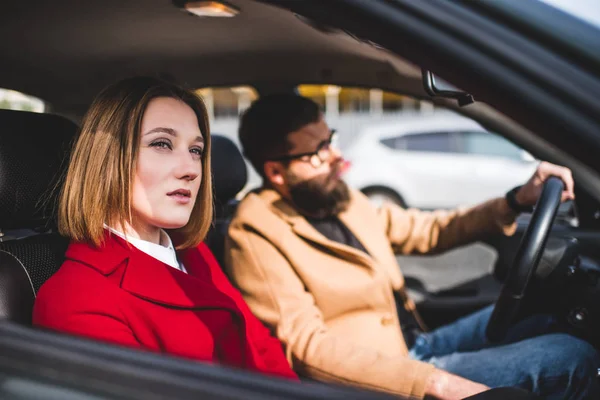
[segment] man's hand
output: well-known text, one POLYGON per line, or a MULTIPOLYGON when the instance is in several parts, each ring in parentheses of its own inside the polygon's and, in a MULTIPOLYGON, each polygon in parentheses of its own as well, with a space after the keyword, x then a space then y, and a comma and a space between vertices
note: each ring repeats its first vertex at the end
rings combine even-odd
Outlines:
POLYGON ((562 202, 569 200, 573 200, 575 198, 574 191, 574 181, 570 169, 546 162, 541 162, 534 174, 522 188, 515 194, 515 200, 520 204, 526 206, 532 206, 536 204, 541 194, 544 182, 551 176, 555 176, 561 179, 565 185, 565 189, 562 193, 562 202))
POLYGON ((425 400, 456 400, 465 398, 485 391, 490 389, 489 387, 449 373, 441 370, 435 370, 430 376, 426 382, 425 395, 425 400))

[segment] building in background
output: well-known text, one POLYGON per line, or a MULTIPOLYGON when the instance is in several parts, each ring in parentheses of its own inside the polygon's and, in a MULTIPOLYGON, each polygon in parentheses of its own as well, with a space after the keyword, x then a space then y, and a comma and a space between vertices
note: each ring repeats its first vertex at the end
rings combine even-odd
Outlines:
MULTIPOLYGON (((300 95, 310 98, 320 106, 329 125, 340 133, 340 144, 343 149, 351 143, 359 131, 367 125, 382 122, 387 122, 407 113, 427 116, 434 112, 435 108, 432 103, 415 99, 410 97, 375 89, 343 87, 332 85, 299 85, 296 90, 300 95)), ((207 105, 211 122, 212 132, 229 137, 237 143, 237 131, 239 115, 250 106, 251 102, 258 98, 258 94, 254 88, 247 86, 237 87, 205 88, 197 90, 207 105)))
MULTIPOLYGON (((427 113, 433 111, 434 107, 432 103, 413 99, 411 97, 383 91, 379 89, 372 89, 345 87, 330 85, 298 85, 297 90, 300 95, 310 98, 321 106, 327 120, 334 120, 345 114, 368 114, 372 117, 378 117, 385 113, 393 113, 409 111, 427 113)), ((211 120, 215 121, 220 119, 237 118, 258 96, 256 90, 249 86, 238 86, 239 87, 204 88, 197 91, 206 103, 211 120)))

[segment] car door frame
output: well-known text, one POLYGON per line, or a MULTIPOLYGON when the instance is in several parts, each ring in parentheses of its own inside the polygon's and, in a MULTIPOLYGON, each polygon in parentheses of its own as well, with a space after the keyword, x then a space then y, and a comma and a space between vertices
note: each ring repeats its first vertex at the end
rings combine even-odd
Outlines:
POLYGON ((136 399, 199 399, 204 398, 229 400, 234 399, 331 399, 341 400, 349 398, 366 399, 392 399, 391 395, 335 385, 311 382, 300 384, 295 381, 182 358, 114 345, 42 330, 36 330, 7 321, 0 321, 0 377, 4 383, 0 387, 0 396, 8 398, 43 398, 136 399))

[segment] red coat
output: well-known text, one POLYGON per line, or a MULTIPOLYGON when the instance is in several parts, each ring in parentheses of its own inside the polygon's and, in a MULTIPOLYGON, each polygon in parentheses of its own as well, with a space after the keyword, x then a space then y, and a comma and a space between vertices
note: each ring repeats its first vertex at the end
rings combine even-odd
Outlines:
POLYGON ((214 362, 255 371, 297 379, 286 360, 279 341, 271 336, 268 331, 250 311, 238 291, 233 288, 205 244, 179 253, 178 258, 183 262, 188 274, 172 268, 130 245, 124 240, 114 235, 107 235, 105 243, 100 249, 81 243, 71 243, 66 253, 66 260, 57 273, 42 286, 36 299, 33 314, 33 325, 104 341, 204 361, 214 362))

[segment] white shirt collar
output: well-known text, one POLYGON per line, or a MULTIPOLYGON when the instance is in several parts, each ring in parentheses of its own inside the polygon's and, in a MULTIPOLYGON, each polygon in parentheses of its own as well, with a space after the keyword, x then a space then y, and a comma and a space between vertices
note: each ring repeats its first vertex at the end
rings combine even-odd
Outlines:
POLYGON ((168 234, 164 230, 160 230, 160 244, 153 243, 148 241, 126 235, 119 231, 104 224, 104 228, 127 241, 132 245, 141 251, 162 262, 174 268, 186 273, 187 272, 183 265, 178 262, 175 250, 171 240, 168 234))

